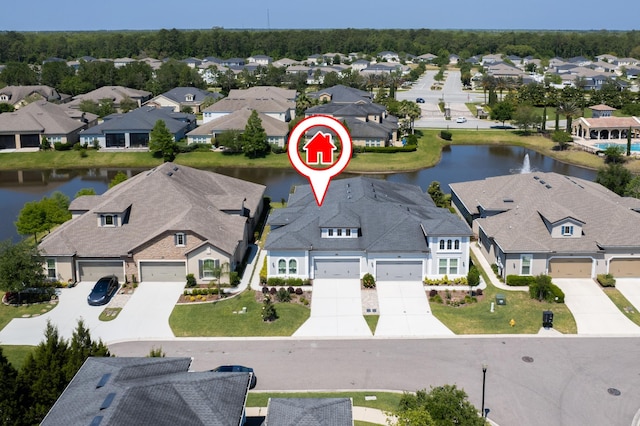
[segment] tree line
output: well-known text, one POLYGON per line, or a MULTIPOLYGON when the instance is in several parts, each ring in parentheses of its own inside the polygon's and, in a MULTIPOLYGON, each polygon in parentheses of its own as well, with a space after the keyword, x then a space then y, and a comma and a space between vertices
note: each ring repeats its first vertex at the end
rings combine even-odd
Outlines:
POLYGON ((156 31, 39 32, 19 32, 11 31, 0 33, 0 63, 12 62, 39 63, 52 56, 72 61, 84 56, 99 58, 136 57, 177 58, 216 56, 222 58, 239 57, 246 58, 252 55, 263 54, 278 59, 286 57, 302 61, 310 55, 331 52, 349 53, 358 52, 375 57, 379 52, 389 50, 402 54, 419 55, 429 53, 440 55, 450 52, 465 58, 475 55, 499 53, 524 57, 530 55, 543 58, 584 56, 591 57, 608 52, 621 57, 640 57, 640 31, 487 31, 465 30, 399 29, 266 30, 232 30, 215 28, 202 30, 163 29, 156 31))

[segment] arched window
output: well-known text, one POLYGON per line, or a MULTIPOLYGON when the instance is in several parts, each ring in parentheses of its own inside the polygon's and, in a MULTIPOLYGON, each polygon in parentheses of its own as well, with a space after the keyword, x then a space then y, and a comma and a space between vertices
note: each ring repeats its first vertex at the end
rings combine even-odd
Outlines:
POLYGON ((284 259, 280 259, 278 262, 278 274, 286 274, 286 262, 284 259))
POLYGON ((448 239, 450 240, 447 240, 447 250, 451 250, 452 248, 452 240, 448 239))
POLYGON ((289 274, 297 274, 297 260, 295 259, 290 259, 289 262, 289 274))
POLYGON ((456 239, 454 242, 454 246, 455 250, 459 250, 460 248, 460 241, 456 239))
POLYGON ((440 240, 439 245, 440 250, 444 250, 445 248, 445 240, 440 240))

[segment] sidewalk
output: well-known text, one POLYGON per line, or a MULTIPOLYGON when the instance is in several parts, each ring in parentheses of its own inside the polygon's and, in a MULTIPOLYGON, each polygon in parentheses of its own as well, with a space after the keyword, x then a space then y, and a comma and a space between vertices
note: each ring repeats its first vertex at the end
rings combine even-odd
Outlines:
POLYGON ((500 289, 508 291, 523 291, 528 292, 530 287, 526 286, 509 286, 502 282, 497 278, 490 265, 475 242, 470 242, 470 248, 474 255, 479 266, 485 271, 492 285, 500 289))
MULTIPOLYGON (((364 421, 370 423, 381 425, 387 425, 388 416, 381 410, 365 407, 353 406, 352 414, 355 421, 364 421)), ((267 413, 267 407, 246 407, 245 411, 247 417, 265 417, 267 413)))

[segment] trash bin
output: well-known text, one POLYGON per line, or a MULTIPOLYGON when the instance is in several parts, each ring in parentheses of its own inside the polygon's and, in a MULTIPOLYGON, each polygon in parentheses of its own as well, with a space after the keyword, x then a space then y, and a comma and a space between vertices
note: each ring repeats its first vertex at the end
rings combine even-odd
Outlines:
POLYGON ((543 315, 542 324, 544 328, 552 328, 553 326, 553 312, 551 311, 543 311, 543 315))

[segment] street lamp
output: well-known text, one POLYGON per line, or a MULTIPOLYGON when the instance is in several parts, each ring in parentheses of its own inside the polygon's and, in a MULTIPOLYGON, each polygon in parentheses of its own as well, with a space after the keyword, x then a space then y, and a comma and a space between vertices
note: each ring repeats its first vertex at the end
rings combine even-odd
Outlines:
POLYGON ((486 418, 485 403, 485 389, 486 379, 487 365, 483 363, 482 368, 483 375, 482 390, 482 409, 481 413, 483 418, 486 418))

